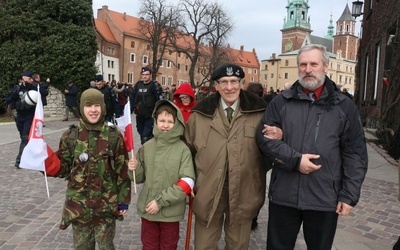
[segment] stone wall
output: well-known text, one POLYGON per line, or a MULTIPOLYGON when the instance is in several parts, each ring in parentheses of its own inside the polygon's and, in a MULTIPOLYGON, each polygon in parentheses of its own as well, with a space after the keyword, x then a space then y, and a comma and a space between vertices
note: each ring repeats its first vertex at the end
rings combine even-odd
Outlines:
POLYGON ((47 104, 44 108, 44 115, 45 119, 55 120, 64 118, 65 112, 65 97, 63 93, 57 89, 52 86, 49 86, 49 94, 47 97, 47 104))

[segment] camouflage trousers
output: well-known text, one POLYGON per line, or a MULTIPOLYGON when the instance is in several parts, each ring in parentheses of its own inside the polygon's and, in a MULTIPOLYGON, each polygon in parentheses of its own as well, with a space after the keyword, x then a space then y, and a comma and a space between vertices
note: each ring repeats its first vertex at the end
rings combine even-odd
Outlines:
POLYGON ((103 250, 115 250, 113 240, 115 236, 116 227, 116 223, 114 218, 95 218, 90 221, 85 221, 81 219, 72 222, 73 230, 74 249, 79 250, 95 250, 95 244, 98 243, 98 249, 103 250))

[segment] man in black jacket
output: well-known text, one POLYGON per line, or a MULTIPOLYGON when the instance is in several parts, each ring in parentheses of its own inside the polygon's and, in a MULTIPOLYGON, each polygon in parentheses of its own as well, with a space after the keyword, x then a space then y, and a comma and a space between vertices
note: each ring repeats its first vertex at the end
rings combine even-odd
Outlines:
MULTIPOLYGON (((33 82, 32 76, 32 72, 28 71, 22 71, 22 80, 19 85, 15 85, 11 91, 7 94, 6 99, 7 104, 10 104, 12 108, 16 110, 17 114, 15 121, 17 128, 19 132, 21 141, 18 154, 16 158, 15 167, 19 168, 20 161, 23 150, 27 144, 31 125, 32 124, 35 112, 35 108, 37 100, 31 100, 28 104, 26 96, 28 91, 37 91, 38 87, 38 84, 33 82)), ((47 89, 43 88, 40 88, 41 95, 46 96, 48 93, 47 89)))
POLYGON ((134 87, 130 97, 131 97, 132 112, 136 113, 136 118, 137 130, 140 136, 142 145, 153 137, 152 129, 153 131, 153 120, 152 115, 155 105, 157 101, 162 99, 162 89, 160 84, 156 81, 152 79, 152 70, 148 67, 142 67, 141 72, 142 80, 137 82, 134 87))
POLYGON ((303 47, 299 51, 297 59, 299 80, 294 83, 292 88, 283 92, 271 101, 262 119, 256 135, 257 144, 262 152, 274 161, 269 192, 269 214, 267 244, 267 249, 294 249, 297 236, 302 224, 305 239, 308 249, 331 250, 336 230, 338 215, 347 216, 360 199, 360 190, 367 170, 368 160, 365 138, 358 111, 354 103, 348 98, 340 93, 339 87, 326 76, 329 63, 329 56, 324 46, 311 44, 303 47), (270 140, 263 131, 266 125, 280 127, 283 132, 283 140, 270 140))

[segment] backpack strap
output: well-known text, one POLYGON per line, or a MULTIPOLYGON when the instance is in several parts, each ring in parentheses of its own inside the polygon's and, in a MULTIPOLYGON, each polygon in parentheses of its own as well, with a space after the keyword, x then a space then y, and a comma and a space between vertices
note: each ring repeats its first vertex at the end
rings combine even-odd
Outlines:
POLYGON ((108 147, 109 152, 109 156, 111 165, 114 170, 115 170, 115 157, 116 153, 118 150, 117 146, 118 138, 117 128, 113 125, 112 126, 108 126, 108 135, 109 149, 108 147))
MULTIPOLYGON (((114 163, 115 159, 115 155, 118 150, 117 146, 118 138, 117 128, 114 126, 108 126, 108 137, 109 145, 108 143, 109 158, 112 168, 115 169, 114 163)), ((72 157, 74 157, 74 154, 75 148, 79 133, 79 130, 77 126, 73 124, 69 128, 68 140, 67 141, 69 151, 72 157)), ((72 164, 74 164, 74 159, 72 159, 72 164)))

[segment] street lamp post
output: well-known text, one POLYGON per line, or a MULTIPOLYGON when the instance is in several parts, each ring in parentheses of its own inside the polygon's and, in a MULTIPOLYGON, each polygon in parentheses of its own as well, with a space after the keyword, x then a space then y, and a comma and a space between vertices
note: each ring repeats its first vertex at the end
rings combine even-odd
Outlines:
POLYGON ((362 10, 362 8, 363 2, 358 0, 352 3, 352 15, 355 19, 356 18, 359 16, 363 15, 362 10))

